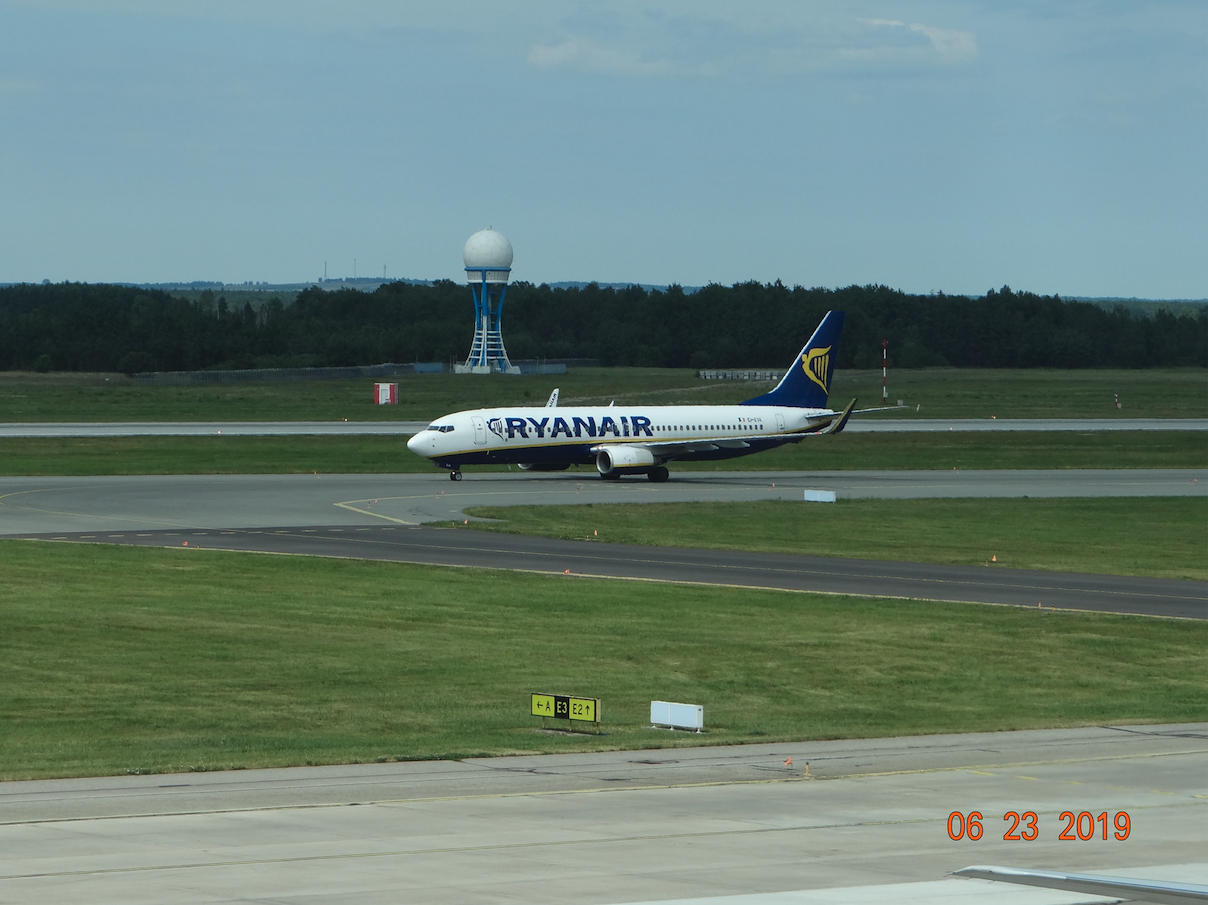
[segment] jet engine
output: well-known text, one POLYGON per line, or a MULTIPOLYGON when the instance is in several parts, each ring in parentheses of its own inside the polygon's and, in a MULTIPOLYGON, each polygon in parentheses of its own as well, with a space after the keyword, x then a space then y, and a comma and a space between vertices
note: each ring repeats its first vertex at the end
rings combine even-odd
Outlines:
POLYGON ((655 457, 648 449, 623 445, 602 447, 597 454, 596 464, 600 475, 607 477, 650 472, 656 465, 655 457))

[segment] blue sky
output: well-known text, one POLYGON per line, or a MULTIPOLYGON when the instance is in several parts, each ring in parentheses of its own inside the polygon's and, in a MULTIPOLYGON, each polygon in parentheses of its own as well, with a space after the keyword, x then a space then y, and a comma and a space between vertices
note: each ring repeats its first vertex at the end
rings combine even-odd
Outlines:
POLYGON ((753 279, 816 286, 882 283, 909 291, 981 292, 1005 284, 1048 294, 1182 298, 1208 296, 1208 2, 664 2, 404 2, 380 0, 173 0, 0 0, 0 281, 299 280, 357 274, 461 279, 461 244, 476 229, 492 224, 513 241, 515 279, 706 283, 753 279))

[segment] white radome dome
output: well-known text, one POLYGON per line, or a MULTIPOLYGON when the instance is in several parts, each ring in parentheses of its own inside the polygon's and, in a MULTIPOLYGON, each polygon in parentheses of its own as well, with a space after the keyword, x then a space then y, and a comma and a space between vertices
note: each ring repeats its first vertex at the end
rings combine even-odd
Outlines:
POLYGON ((510 268, 513 261, 513 250, 510 242, 500 233, 490 228, 473 233, 466 242, 463 251, 463 260, 466 267, 485 268, 510 268))

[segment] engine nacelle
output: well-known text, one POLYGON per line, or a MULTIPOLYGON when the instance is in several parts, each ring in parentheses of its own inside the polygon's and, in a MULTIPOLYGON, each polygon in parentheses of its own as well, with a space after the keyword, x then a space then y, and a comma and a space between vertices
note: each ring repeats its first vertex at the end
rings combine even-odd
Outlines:
POLYGON ((568 470, 570 463, 519 463, 518 467, 524 471, 547 472, 568 470))
POLYGON ((641 473, 648 473, 656 464, 654 455, 648 449, 619 445, 601 448, 597 454, 596 464, 600 475, 613 475, 641 473))

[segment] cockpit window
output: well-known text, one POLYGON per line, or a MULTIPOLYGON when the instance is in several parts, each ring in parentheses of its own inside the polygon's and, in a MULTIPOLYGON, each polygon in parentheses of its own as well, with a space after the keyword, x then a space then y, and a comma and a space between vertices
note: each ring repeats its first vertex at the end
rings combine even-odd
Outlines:
POLYGON ((428 430, 444 433, 453 432, 455 428, 453 425, 442 425, 434 423, 425 428, 428 430))

